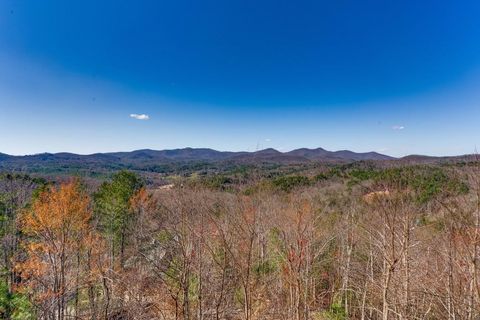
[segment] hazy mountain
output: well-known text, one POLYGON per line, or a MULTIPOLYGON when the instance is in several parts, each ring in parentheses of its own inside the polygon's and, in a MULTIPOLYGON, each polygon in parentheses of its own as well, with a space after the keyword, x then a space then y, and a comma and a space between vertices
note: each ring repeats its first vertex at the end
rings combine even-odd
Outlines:
POLYGON ((322 148, 312 149, 302 148, 291 151, 286 154, 304 157, 311 160, 333 160, 337 159, 342 160, 358 161, 363 160, 389 160, 395 158, 374 152, 360 153, 353 152, 348 150, 332 151, 328 151, 322 148))
POLYGON ((311 149, 305 148, 302 148, 294 150, 286 153, 290 155, 300 156, 304 157, 308 159, 317 159, 325 157, 328 157, 331 152, 326 150, 322 148, 311 149))
POLYGON ((338 158, 353 160, 357 161, 366 160, 389 160, 394 159, 393 157, 385 155, 375 152, 357 153, 347 150, 343 150, 339 151, 336 151, 331 153, 336 157, 340 157, 338 158))
POLYGON ((271 148, 252 152, 237 152, 221 151, 205 148, 182 148, 184 149, 156 150, 145 149, 125 152, 98 153, 87 155, 82 155, 64 152, 60 153, 45 153, 22 156, 12 156, 0 153, 0 169, 9 170, 20 170, 24 171, 35 170, 45 172, 50 172, 76 170, 84 170, 105 171, 123 168, 137 170, 161 170, 160 166, 180 165, 190 163, 201 163, 220 164, 224 163, 237 164, 276 163, 280 164, 299 163, 306 163, 314 161, 325 162, 347 162, 363 160, 389 160, 394 158, 374 152, 358 153, 346 150, 332 152, 321 148, 313 149, 303 148, 284 153, 271 148))
POLYGON ((447 163, 452 162, 450 163, 465 162, 475 162, 480 161, 479 155, 475 154, 464 154, 466 155, 450 156, 436 156, 414 155, 410 155, 400 158, 396 159, 396 162, 404 164, 420 164, 447 163))
POLYGON ((310 159, 301 156, 291 155, 288 153, 283 153, 279 151, 272 148, 262 150, 253 152, 245 152, 241 154, 232 156, 227 159, 233 161, 253 163, 258 162, 285 163, 296 163, 309 162, 310 159))
POLYGON ((235 155, 242 154, 242 152, 224 152, 206 148, 182 148, 184 149, 161 150, 154 150, 146 149, 129 152, 108 153, 110 155, 118 157, 124 160, 147 159, 172 160, 180 160, 184 161, 193 160, 200 160, 211 161, 222 160, 235 155))

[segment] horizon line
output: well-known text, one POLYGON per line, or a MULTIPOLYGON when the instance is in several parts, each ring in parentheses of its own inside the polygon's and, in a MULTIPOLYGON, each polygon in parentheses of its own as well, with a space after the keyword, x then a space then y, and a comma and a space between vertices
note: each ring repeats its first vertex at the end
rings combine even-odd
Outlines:
POLYGON ((443 155, 417 154, 407 154, 400 156, 395 156, 379 151, 372 150, 368 151, 354 151, 349 149, 329 150, 322 147, 317 147, 313 148, 303 147, 296 148, 285 151, 276 149, 272 147, 260 149, 254 151, 238 150, 240 151, 224 150, 220 150, 209 147, 188 147, 183 147, 159 149, 144 148, 127 150, 113 151, 104 151, 89 153, 80 153, 68 151, 50 152, 48 151, 36 153, 12 154, 4 153, 0 151, 0 154, 12 157, 20 157, 35 156, 45 154, 57 155, 58 154, 70 154, 82 156, 90 156, 100 154, 125 153, 129 153, 146 150, 151 151, 169 151, 174 150, 197 149, 206 149, 219 152, 246 153, 253 153, 268 150, 273 150, 283 154, 302 149, 311 150, 316 150, 321 149, 330 152, 338 152, 345 151, 357 153, 375 153, 391 157, 396 159, 400 159, 411 156, 420 156, 441 158, 444 157, 457 157, 468 156, 477 154, 476 152, 451 155, 443 155))

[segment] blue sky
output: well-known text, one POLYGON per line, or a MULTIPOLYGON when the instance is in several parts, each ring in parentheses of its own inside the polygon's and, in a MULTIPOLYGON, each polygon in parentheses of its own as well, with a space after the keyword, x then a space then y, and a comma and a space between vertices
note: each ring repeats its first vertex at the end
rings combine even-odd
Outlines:
POLYGON ((235 1, 127 1, 1 0, 0 5, 0 152, 14 154, 67 151, 81 154, 146 148, 209 147, 221 150, 253 150, 270 147, 285 151, 301 147, 323 147, 330 150, 376 151, 396 156, 411 154, 450 155, 472 153, 480 142, 480 1, 359 1, 355 0, 321 1, 235 1))

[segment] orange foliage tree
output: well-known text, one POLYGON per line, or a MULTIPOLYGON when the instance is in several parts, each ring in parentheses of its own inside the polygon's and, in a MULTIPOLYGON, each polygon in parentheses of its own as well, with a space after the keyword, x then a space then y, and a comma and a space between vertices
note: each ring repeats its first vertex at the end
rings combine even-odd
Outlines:
POLYGON ((23 280, 23 284, 28 292, 32 293, 32 299, 36 305, 39 317, 46 318, 64 319, 69 316, 79 316, 79 298, 81 290, 88 290, 91 286, 93 273, 87 261, 91 260, 91 248, 98 245, 99 241, 95 236, 90 225, 91 216, 90 199, 83 191, 77 180, 61 185, 57 188, 52 187, 41 194, 34 202, 31 209, 27 210, 20 220, 21 229, 25 236, 23 245, 26 255, 25 259, 17 266, 23 280))

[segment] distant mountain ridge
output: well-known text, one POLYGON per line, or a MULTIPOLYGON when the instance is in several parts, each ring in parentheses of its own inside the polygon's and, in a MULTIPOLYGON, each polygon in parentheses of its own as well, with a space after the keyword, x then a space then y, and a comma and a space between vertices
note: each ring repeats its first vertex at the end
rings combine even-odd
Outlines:
POLYGON ((264 165, 305 164, 317 162, 339 164, 361 161, 390 162, 400 164, 423 164, 444 162, 471 161, 479 161, 478 155, 469 155, 438 157, 415 155, 397 158, 375 152, 355 152, 347 150, 329 151, 322 148, 311 149, 307 148, 301 148, 286 152, 281 152, 271 148, 251 152, 245 151, 234 152, 230 151, 220 151, 208 148, 179 148, 181 149, 158 150, 144 149, 126 152, 118 152, 98 153, 83 155, 65 152, 57 153, 45 153, 21 156, 16 156, 0 153, 0 171, 16 171, 49 173, 96 172, 110 172, 115 170, 124 169, 154 172, 171 172, 179 168, 211 168, 215 170, 219 168, 234 167, 240 165, 264 165))
POLYGON ((161 172, 172 166, 181 167, 185 165, 204 165, 208 164, 212 166, 237 165, 247 164, 251 165, 264 164, 296 164, 316 162, 343 163, 364 160, 378 161, 391 160, 396 158, 374 152, 358 153, 346 150, 336 151, 328 151, 322 148, 311 149, 303 148, 285 152, 281 152, 272 148, 251 152, 242 151, 238 152, 222 151, 206 148, 183 148, 179 149, 159 150, 144 149, 127 152, 118 152, 98 153, 83 155, 65 152, 55 153, 45 153, 21 156, 16 156, 0 153, 0 170, 27 171, 31 171, 49 173, 87 171, 103 172, 121 169, 161 172))
POLYGON ((365 160, 391 160, 396 158, 375 152, 358 153, 347 150, 333 151, 328 151, 322 148, 312 149, 304 148, 300 148, 286 153, 292 155, 302 156, 310 160, 338 159, 358 161, 365 160))
POLYGON ((242 151, 237 152, 216 150, 207 148, 184 148, 180 149, 160 150, 143 149, 125 152, 117 152, 97 153, 85 155, 65 152, 53 153, 44 153, 21 156, 16 156, 0 153, 0 171, 13 171, 51 173, 53 174, 84 171, 85 172, 109 172, 122 169, 156 172, 170 172, 176 168, 197 168, 201 167, 222 168, 243 165, 265 165, 273 164, 283 165, 313 163, 311 162, 345 163, 363 160, 380 161, 391 160, 396 158, 374 152, 359 153, 346 150, 336 151, 328 151, 322 148, 312 149, 303 148, 285 152, 281 152, 271 148, 252 152, 242 151))
POLYGON ((76 163, 77 162, 119 162, 134 163, 140 161, 145 162, 155 161, 164 162, 187 161, 236 161, 240 162, 244 161, 253 162, 258 161, 281 162, 337 161, 335 160, 349 161, 372 160, 391 160, 396 158, 374 152, 358 153, 347 150, 333 151, 328 151, 322 148, 311 149, 303 148, 294 150, 287 152, 281 152, 272 148, 251 152, 242 151, 238 152, 224 151, 219 151, 207 148, 182 148, 180 149, 158 150, 144 149, 127 152, 120 152, 98 153, 86 155, 82 155, 64 152, 58 153, 45 153, 21 156, 14 156, 0 153, 0 162, 16 162, 20 163, 39 162, 55 162, 55 161, 76 163))

